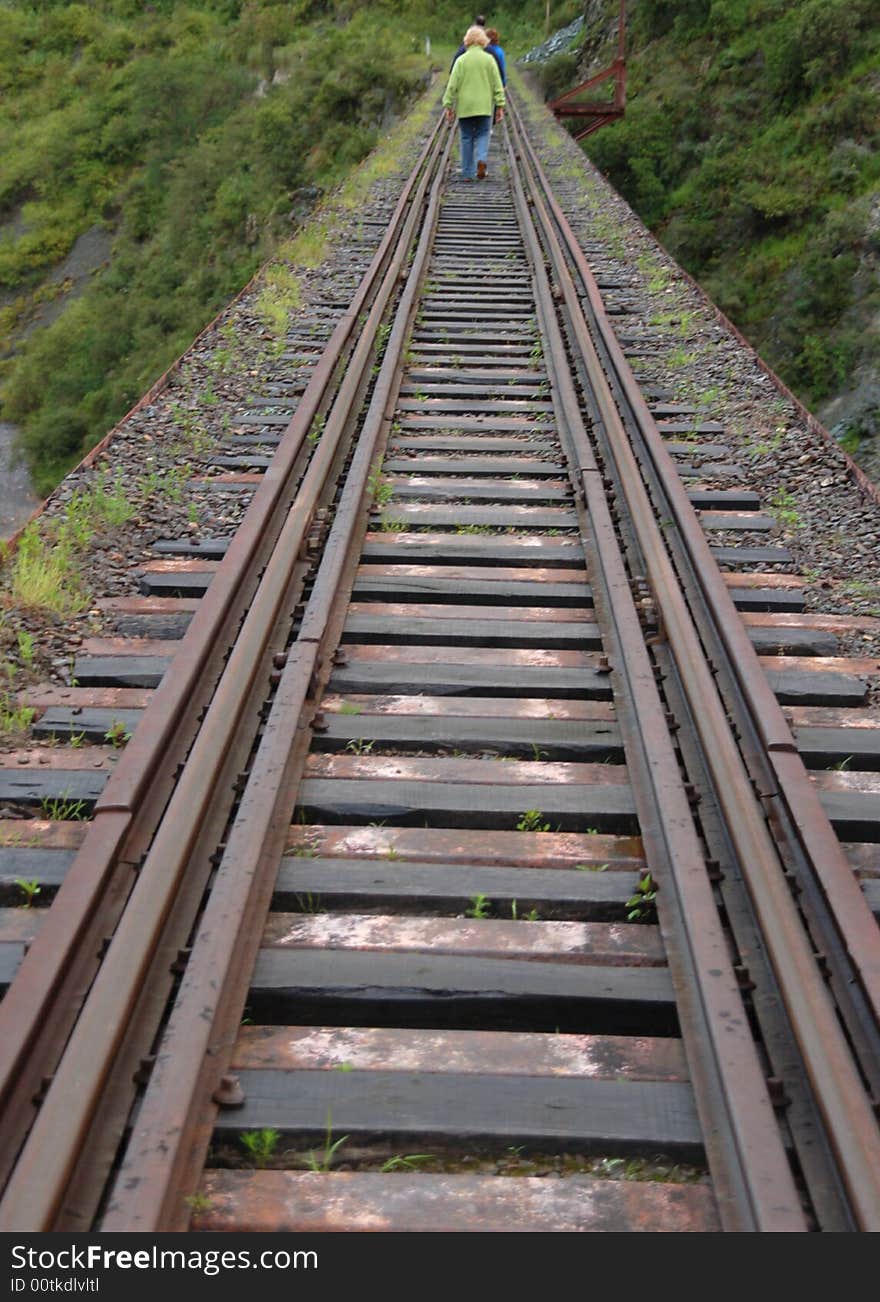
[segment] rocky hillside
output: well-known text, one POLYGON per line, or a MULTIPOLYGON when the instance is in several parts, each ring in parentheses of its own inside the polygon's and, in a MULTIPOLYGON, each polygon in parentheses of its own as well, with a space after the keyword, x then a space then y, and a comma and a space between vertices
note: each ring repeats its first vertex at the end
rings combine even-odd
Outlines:
MULTIPOLYGON (((700 283, 785 380, 871 472, 880 480, 880 281, 880 30, 872 0, 628 0, 628 99, 625 119, 586 140, 587 152, 669 250, 700 283)), ((574 85, 610 61, 619 0, 588 0, 583 26, 539 64, 548 96, 574 85)))

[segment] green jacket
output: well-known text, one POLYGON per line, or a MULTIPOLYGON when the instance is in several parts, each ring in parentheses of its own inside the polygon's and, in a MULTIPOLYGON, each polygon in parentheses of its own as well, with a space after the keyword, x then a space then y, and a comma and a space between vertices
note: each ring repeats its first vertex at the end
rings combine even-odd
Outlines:
POLYGON ((492 116, 495 106, 503 107, 505 103, 505 94, 496 60, 479 45, 472 45, 456 60, 451 72, 443 98, 443 107, 454 108, 458 117, 492 116))

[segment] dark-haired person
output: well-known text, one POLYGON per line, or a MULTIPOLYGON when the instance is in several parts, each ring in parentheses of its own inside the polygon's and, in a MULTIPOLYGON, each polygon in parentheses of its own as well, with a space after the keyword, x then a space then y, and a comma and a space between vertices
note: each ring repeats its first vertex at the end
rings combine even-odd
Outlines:
POLYGON ((484 179, 487 173, 487 157, 492 120, 502 120, 505 101, 505 96, 497 61, 485 51, 489 39, 483 28, 473 24, 464 35, 465 52, 453 65, 442 101, 449 123, 458 116, 461 152, 461 173, 464 180, 484 179))
MULTIPOLYGON (((479 14, 474 21, 474 26, 484 27, 489 37, 489 44, 486 48, 488 52, 492 54, 498 64, 503 86, 506 86, 506 61, 504 53, 499 43, 499 35, 496 29, 487 28, 485 18, 479 14)), ((453 58, 450 71, 459 57, 465 52, 465 46, 462 42, 453 58)))

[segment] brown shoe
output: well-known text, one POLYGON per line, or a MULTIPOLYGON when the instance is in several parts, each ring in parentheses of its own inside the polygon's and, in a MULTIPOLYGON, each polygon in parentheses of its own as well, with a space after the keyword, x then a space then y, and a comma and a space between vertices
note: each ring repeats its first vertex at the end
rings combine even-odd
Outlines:
POLYGON ((477 165, 477 179, 482 180, 486 178, 487 174, 487 164, 483 161, 479 161, 477 165))

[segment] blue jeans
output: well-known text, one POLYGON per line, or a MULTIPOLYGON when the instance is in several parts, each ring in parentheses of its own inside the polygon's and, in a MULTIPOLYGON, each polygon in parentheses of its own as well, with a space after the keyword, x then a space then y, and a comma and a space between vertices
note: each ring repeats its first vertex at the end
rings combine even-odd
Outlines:
POLYGON ((459 117, 462 178, 475 179, 478 162, 487 160, 492 119, 490 115, 481 116, 459 117))

